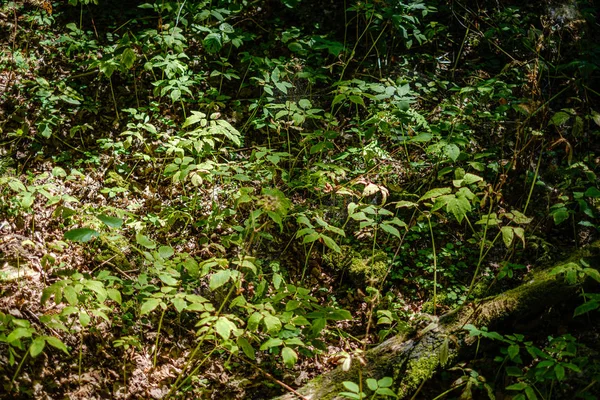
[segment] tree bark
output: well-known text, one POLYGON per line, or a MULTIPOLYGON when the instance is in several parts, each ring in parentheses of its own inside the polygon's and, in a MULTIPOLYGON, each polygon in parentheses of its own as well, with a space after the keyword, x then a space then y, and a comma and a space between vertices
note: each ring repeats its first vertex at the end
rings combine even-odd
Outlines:
MULTIPOLYGON (((574 253, 568 259, 553 266, 531 273, 520 286, 494 296, 483 299, 437 318, 432 317, 432 323, 410 336, 395 336, 365 353, 365 366, 355 361, 349 371, 344 371, 340 367, 313 379, 296 391, 306 399, 314 400, 343 399, 338 394, 346 390, 343 386, 343 381, 364 382, 368 378, 380 379, 386 376, 393 377, 394 381, 393 389, 400 399, 408 398, 440 369, 457 361, 461 353, 475 341, 464 329, 465 324, 472 324, 479 328, 485 326, 501 333, 513 333, 505 330, 522 321, 529 321, 538 317, 540 313, 557 304, 575 298, 587 279, 580 275, 576 282, 567 282, 562 274, 551 273, 556 267, 573 263, 578 264, 582 258, 592 268, 599 269, 600 261, 600 240, 574 253)), ((287 400, 298 399, 297 394, 289 393, 276 399, 287 400)), ((368 388, 363 384, 363 390, 369 395, 368 388)))

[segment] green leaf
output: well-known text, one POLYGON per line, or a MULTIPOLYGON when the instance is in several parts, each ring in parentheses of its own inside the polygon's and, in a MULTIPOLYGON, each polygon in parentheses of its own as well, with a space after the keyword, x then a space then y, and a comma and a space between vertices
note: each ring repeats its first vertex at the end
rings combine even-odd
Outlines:
POLYGON ((520 348, 519 345, 515 344, 511 344, 507 349, 509 357, 512 359, 510 360, 515 360, 519 353, 520 348))
POLYGON ((218 52, 222 49, 222 35, 219 33, 211 33, 207 35, 203 41, 203 45, 207 52, 211 54, 214 54, 218 52))
POLYGON ((95 230, 88 228, 77 228, 68 231, 64 233, 64 238, 70 240, 84 243, 89 241, 95 237, 97 237, 101 234, 95 230))
POLYGON ((584 194, 585 196, 595 198, 599 198, 600 196, 600 191, 598 188, 594 187, 591 187, 587 189, 584 194))
POLYGON ((363 98, 359 96, 355 95, 351 95, 347 97, 351 102, 360 105, 365 106, 363 98))
POLYGON ((249 318, 247 324, 247 329, 251 332, 255 332, 258 328, 259 324, 264 317, 263 314, 262 314, 258 312, 254 312, 249 318))
POLYGON ((419 143, 427 142, 431 140, 433 137, 432 133, 424 132, 410 138, 410 142, 419 143))
POLYGON ((378 388, 378 384, 376 380, 372 378, 370 378, 366 380, 367 387, 372 391, 376 391, 378 388))
POLYGON ((514 233, 515 233, 512 227, 505 226, 501 228, 502 237, 504 242, 504 243, 507 248, 511 248, 510 247, 514 239, 514 233))
POLYGON ((519 382, 517 383, 506 387, 507 390, 512 390, 521 391, 528 387, 528 384, 524 382, 519 382))
POLYGON ((392 386, 393 382, 393 378, 391 377, 384 377, 378 381, 378 386, 381 388, 388 388, 392 386))
POLYGON ((86 288, 96 293, 97 297, 100 302, 102 302, 106 299, 107 295, 106 288, 105 290, 104 285, 102 282, 93 280, 84 280, 82 283, 86 288))
POLYGON ((570 119, 571 115, 563 111, 559 111, 553 115, 549 123, 549 125, 553 125, 558 126, 562 125, 567 122, 570 119))
POLYGON ((45 346, 46 342, 43 337, 36 337, 32 342, 29 349, 31 357, 34 358, 41 354, 45 346))
POLYGON ((231 271, 229 270, 221 270, 211 275, 209 283, 209 287, 212 291, 213 290, 217 289, 227 283, 231 277, 231 271))
POLYGON ((260 346, 260 350, 262 351, 267 350, 273 347, 278 347, 282 345, 283 344, 283 340, 278 338, 269 338, 267 341, 260 346))
POLYGON ((555 225, 559 225, 560 224, 569 218, 569 214, 566 208, 561 208, 552 212, 552 214, 555 225))
POLYGON ((388 388, 379 388, 376 392, 377 395, 393 397, 398 397, 395 392, 388 388))
POLYGON ((280 319, 270 314, 266 314, 268 315, 265 315, 263 321, 268 334, 273 334, 277 333, 281 330, 282 326, 280 319))
POLYGON ((583 271, 587 276, 593 279, 597 282, 600 283, 600 272, 597 270, 593 268, 584 268, 583 271))
POLYGON ((123 221, 122 219, 101 214, 96 217, 99 219, 108 226, 112 228, 119 228, 123 225, 123 221))
POLYGON ((168 259, 174 255, 174 249, 170 246, 160 246, 158 250, 158 253, 160 257, 164 259, 168 259))
POLYGON ((121 294, 119 290, 112 288, 110 288, 106 290, 109 298, 119 304, 123 303, 122 302, 121 294))
POLYGON ((343 384, 344 387, 351 392, 355 393, 359 393, 360 389, 358 385, 356 383, 348 381, 344 381, 343 384))
POLYGON ((255 360, 255 352, 253 347, 252 346, 245 337, 241 336, 237 339, 237 344, 242 350, 247 357, 252 360, 255 360))
POLYGON ((596 309, 600 306, 600 303, 596 301, 587 301, 576 308, 574 312, 574 317, 577 316, 587 313, 596 309))
POLYGON ((59 339, 55 337, 51 336, 44 336, 45 341, 50 345, 55 348, 56 348, 62 351, 68 355, 69 353, 67 348, 65 344, 59 339))
POLYGON ((136 58, 136 53, 130 48, 126 48, 123 52, 121 56, 121 64, 127 69, 131 69, 133 66, 135 62, 136 58))
POLYGON ((339 94, 334 97, 334 98, 331 105, 332 107, 339 103, 343 101, 347 98, 346 94, 339 94))
POLYGON ((231 321, 225 317, 222 316, 216 321, 215 325, 215 329, 216 331, 223 339, 228 340, 230 337, 232 331, 236 329, 237 329, 236 325, 231 321))
POLYGON ((392 226, 384 222, 385 223, 380 224, 380 228, 387 233, 397 237, 398 238, 402 237, 401 236, 399 230, 392 226))
POLYGON ((467 213, 471 211, 471 205, 470 201, 466 198, 461 196, 453 196, 447 198, 446 207, 447 211, 453 214, 459 223, 463 220, 467 213))
POLYGON ((565 375, 565 370, 563 366, 559 364, 556 364, 555 368, 554 366, 554 372, 558 381, 562 381, 564 379, 565 375))
POLYGON ((63 294, 65 298, 69 304, 74 306, 78 305, 78 294, 72 286, 65 286, 63 290, 63 294))
POLYGON ((175 297, 171 299, 171 301, 173 305, 179 314, 180 313, 187 308, 187 303, 183 298, 179 297, 175 297))
POLYGON ((31 337, 33 333, 33 329, 29 328, 15 328, 6 338, 6 343, 11 343, 21 338, 26 337, 31 337))
POLYGON ((151 298, 147 300, 141 305, 140 312, 141 315, 144 315, 156 309, 161 302, 161 300, 156 298, 151 298))
POLYGON ((291 368, 296 364, 298 357, 296 352, 292 349, 288 347, 284 347, 281 352, 282 357, 287 368, 291 368))
POLYGON ((86 327, 90 324, 91 320, 91 318, 89 314, 85 311, 81 311, 78 315, 80 324, 84 327, 86 327))
POLYGON ((452 161, 456 161, 458 158, 460 154, 460 149, 457 145, 453 144, 449 144, 444 147, 444 152, 452 161))
POLYGON ((325 245, 332 250, 338 253, 341 253, 341 249, 335 242, 332 238, 326 235, 322 234, 320 234, 320 236, 322 239, 325 245))
POLYGON ((535 394, 535 390, 530 386, 529 386, 525 388, 525 393, 526 395, 528 400, 537 400, 537 395, 535 394))
POLYGON ((156 248, 156 243, 151 240, 146 236, 140 233, 136 233, 136 242, 140 245, 148 249, 152 249, 156 248))
POLYGON ((445 188, 437 188, 430 190, 423 195, 418 201, 422 201, 448 194, 452 192, 452 189, 448 187, 443 187, 445 188))

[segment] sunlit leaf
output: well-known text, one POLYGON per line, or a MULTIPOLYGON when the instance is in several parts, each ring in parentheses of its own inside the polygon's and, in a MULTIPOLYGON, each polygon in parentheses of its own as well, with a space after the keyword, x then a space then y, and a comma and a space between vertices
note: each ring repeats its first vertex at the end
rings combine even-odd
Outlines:
POLYGON ((64 233, 65 239, 83 243, 87 242, 96 237, 100 235, 98 231, 88 228, 77 228, 68 231, 64 233))

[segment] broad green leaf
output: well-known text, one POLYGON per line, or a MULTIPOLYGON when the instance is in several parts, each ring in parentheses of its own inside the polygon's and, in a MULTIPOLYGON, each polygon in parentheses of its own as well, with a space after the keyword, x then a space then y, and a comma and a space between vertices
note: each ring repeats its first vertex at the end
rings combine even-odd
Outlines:
POLYGON ((89 314, 85 311, 81 311, 78 315, 80 324, 84 327, 86 327, 90 324, 91 320, 91 318, 89 314))
POLYGON ((393 382, 393 378, 389 377, 384 377, 378 381, 378 386, 381 388, 388 388, 392 386, 393 382))
POLYGON ((460 154, 460 150, 458 146, 454 144, 449 144, 444 147, 444 152, 452 161, 456 161, 458 158, 460 154))
POLYGON ((476 175, 470 173, 466 173, 463 178, 462 181, 463 181, 463 185, 469 185, 478 182, 483 181, 483 178, 480 177, 476 175))
POLYGON ((10 333, 6 339, 6 343, 10 343, 21 338, 26 337, 31 337, 33 333, 33 329, 29 328, 16 328, 10 333))
POLYGON ((91 239, 100 235, 98 231, 88 228, 77 228, 68 231, 64 233, 64 238, 70 240, 84 243, 90 241, 91 239))
POLYGON ((44 336, 45 341, 50 345, 53 347, 58 349, 64 352, 68 355, 69 353, 67 348, 65 344, 59 339, 55 337, 51 336, 44 336))
POLYGON ((292 311, 298 309, 302 303, 300 301, 294 300, 289 300, 286 305, 286 311, 292 311))
POLYGON ((506 247, 508 248, 512 245, 514 238, 514 231, 512 227, 505 226, 501 228, 501 230, 503 241, 506 247))
POLYGON ((593 120, 596 124, 596 125, 600 126, 600 113, 596 112, 597 111, 592 111, 591 114, 593 120))
POLYGON ((104 285, 102 282, 93 280, 84 280, 82 283, 86 288, 96 293, 97 297, 100 302, 102 302, 106 299, 107 295, 106 288, 105 290, 104 285))
POLYGON ((171 301, 173 305, 179 314, 180 313, 187 308, 187 303, 183 298, 179 297, 175 297, 171 299, 171 301))
POLYGON ((320 236, 322 239, 325 245, 332 250, 338 253, 341 253, 341 249, 335 242, 332 238, 326 235, 321 234, 320 236))
POLYGON ((160 257, 164 259, 168 259, 174 255, 174 249, 170 246, 160 246, 158 250, 158 253, 160 257))
POLYGON ((397 396, 395 392, 388 388, 379 388, 376 392, 376 394, 382 396, 397 397, 397 396))
POLYGON ((374 378, 370 378, 366 380, 367 387, 372 391, 376 391, 378 389, 378 385, 377 380, 373 379, 374 378))
POLYGON ((31 357, 34 358, 41 354, 45 346, 46 342, 43 337, 36 337, 32 342, 29 349, 31 357))
POLYGON ((178 285, 178 281, 176 278, 171 275, 167 273, 160 273, 158 276, 161 281, 167 285, 172 286, 176 286, 178 285))
POLYGON ((332 107, 339 103, 343 101, 347 98, 346 94, 339 94, 334 97, 334 98, 331 105, 332 107))
POLYGON ((425 132, 424 132, 410 138, 410 142, 421 143, 430 141, 433 137, 431 133, 425 132))
POLYGON ((553 115, 549 123, 549 125, 553 125, 558 126, 562 125, 568 121, 570 119, 571 115, 563 111, 559 111, 553 115))
POLYGON ((135 62, 136 58, 136 53, 130 48, 126 48, 123 52, 121 56, 121 65, 125 67, 127 69, 131 69, 133 66, 135 62))
POLYGON ((358 393, 360 390, 359 386, 356 383, 348 381, 344 381, 343 384, 344 387, 348 390, 354 393, 358 393))
POLYGON ((525 388, 525 393, 527 397, 527 400, 537 400, 538 398, 534 389, 530 386, 529 386, 525 388))
POLYGON ((223 339, 227 340, 230 338, 231 332, 237 328, 235 324, 231 321, 225 317, 221 316, 223 317, 219 317, 215 324, 215 330, 223 339))
POLYGON ((466 198, 461 196, 461 197, 456 196, 454 197, 448 197, 446 205, 446 210, 452 214, 453 214, 459 223, 463 220, 467 213, 471 211, 471 205, 470 201, 466 198))
POLYGON ((507 349, 509 357, 512 359, 510 360, 515 360, 515 359, 519 354, 520 347, 516 344, 511 344, 507 349))
POLYGON ((600 283, 600 272, 597 270, 593 268, 584 268, 583 271, 587 276, 593 279, 597 282, 600 283))
POLYGON ((302 243, 304 244, 311 243, 315 241, 320 238, 321 235, 317 232, 313 230, 311 229, 313 228, 304 228, 308 230, 310 229, 311 233, 310 233, 305 236, 304 237, 302 243))
POLYGON ((225 284, 231 277, 231 270, 221 270, 211 275, 209 283, 209 287, 212 291, 213 290, 217 289, 225 284))
POLYGON ((264 317, 263 314, 262 314, 258 312, 254 312, 249 318, 247 324, 247 329, 251 332, 255 332, 258 328, 259 324, 264 317))
POLYGON ((278 338, 269 338, 267 341, 260 346, 260 350, 262 351, 267 350, 273 347, 277 347, 282 345, 283 344, 283 340, 278 338))
POLYGON ((237 344, 242 350, 247 357, 252 360, 255 360, 255 352, 253 347, 252 346, 245 337, 241 336, 237 339, 237 344))
POLYGON ((161 302, 161 300, 156 298, 150 298, 147 300, 141 305, 140 312, 141 315, 144 315, 156 309, 161 302))
POLYGON ((264 316, 263 322, 267 331, 268 334, 275 334, 279 332, 281 330, 282 326, 280 319, 270 314, 268 314, 264 316))
POLYGON ((556 364, 555 368, 554 366, 554 371, 558 381, 562 381, 564 379, 565 375, 565 370, 563 366, 559 364, 556 364))
POLYGON ((384 222, 385 223, 380 224, 379 226, 381 229, 389 234, 390 234, 399 238, 401 237, 399 230, 392 226, 384 222))
POLYGON ((220 51, 222 47, 222 35, 219 33, 211 33, 207 35, 203 41, 203 45, 207 52, 211 54, 214 54, 220 51))
POLYGON ((423 195, 419 200, 419 202, 437 197, 448 194, 452 192, 452 189, 448 187, 443 187, 445 188, 437 188, 430 190, 423 195))
POLYGON ((156 243, 148 238, 148 237, 140 233, 136 233, 136 242, 140 245, 148 249, 152 249, 156 248, 156 243))
POLYGON ((112 228, 119 228, 123 225, 123 221, 122 219, 101 214, 96 217, 99 219, 108 226, 112 228))
POLYGON ((587 189, 584 194, 585 196, 595 198, 599 198, 600 196, 600 191, 598 188, 594 187, 591 187, 587 189))
POLYGON ((120 291, 116 289, 112 288, 107 288, 109 289, 106 289, 108 297, 112 300, 119 304, 123 303, 122 302, 122 299, 120 291))
POLYGON ((555 225, 559 225, 560 224, 569 218, 569 213, 566 208, 563 207, 552 212, 552 215, 555 225))
POLYGON ((365 106, 363 98, 359 96, 355 95, 351 95, 347 97, 351 102, 360 105, 365 106))
POLYGON ((63 290, 63 295, 67 301, 70 305, 74 306, 78 305, 78 294, 72 286, 65 286, 63 290))
POLYGON ((528 387, 528 384, 524 382, 520 382, 506 387, 507 390, 512 390, 521 391, 528 387))
POLYGON ((298 357, 296 352, 292 349, 288 347, 284 347, 281 352, 282 357, 287 368, 291 368, 296 364, 298 357))

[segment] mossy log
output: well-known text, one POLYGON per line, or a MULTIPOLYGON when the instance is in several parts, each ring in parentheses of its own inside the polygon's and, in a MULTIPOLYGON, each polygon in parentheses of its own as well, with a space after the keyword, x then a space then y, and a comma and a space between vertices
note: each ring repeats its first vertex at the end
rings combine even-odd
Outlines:
MULTIPOLYGON (((531 273, 520 286, 497 295, 479 300, 475 303, 455 310, 436 319, 425 328, 409 336, 395 336, 365 353, 365 366, 355 361, 349 371, 343 371, 341 367, 313 379, 295 392, 276 398, 280 400, 298 399, 300 394, 304 399, 317 400, 342 399, 338 393, 346 391, 342 384, 345 380, 356 382, 370 378, 379 379, 386 376, 394 377, 394 389, 399 399, 408 398, 440 369, 458 360, 460 356, 474 341, 463 328, 467 323, 480 327, 484 326, 501 333, 511 333, 510 328, 520 322, 539 318, 540 314, 554 305, 571 300, 576 297, 585 281, 582 277, 575 282, 568 282, 562 274, 551 273, 557 267, 585 260, 587 265, 598 270, 600 265, 600 240, 573 253, 568 259, 549 268, 540 269, 531 273)), ((369 392, 365 384, 362 390, 369 392)))

